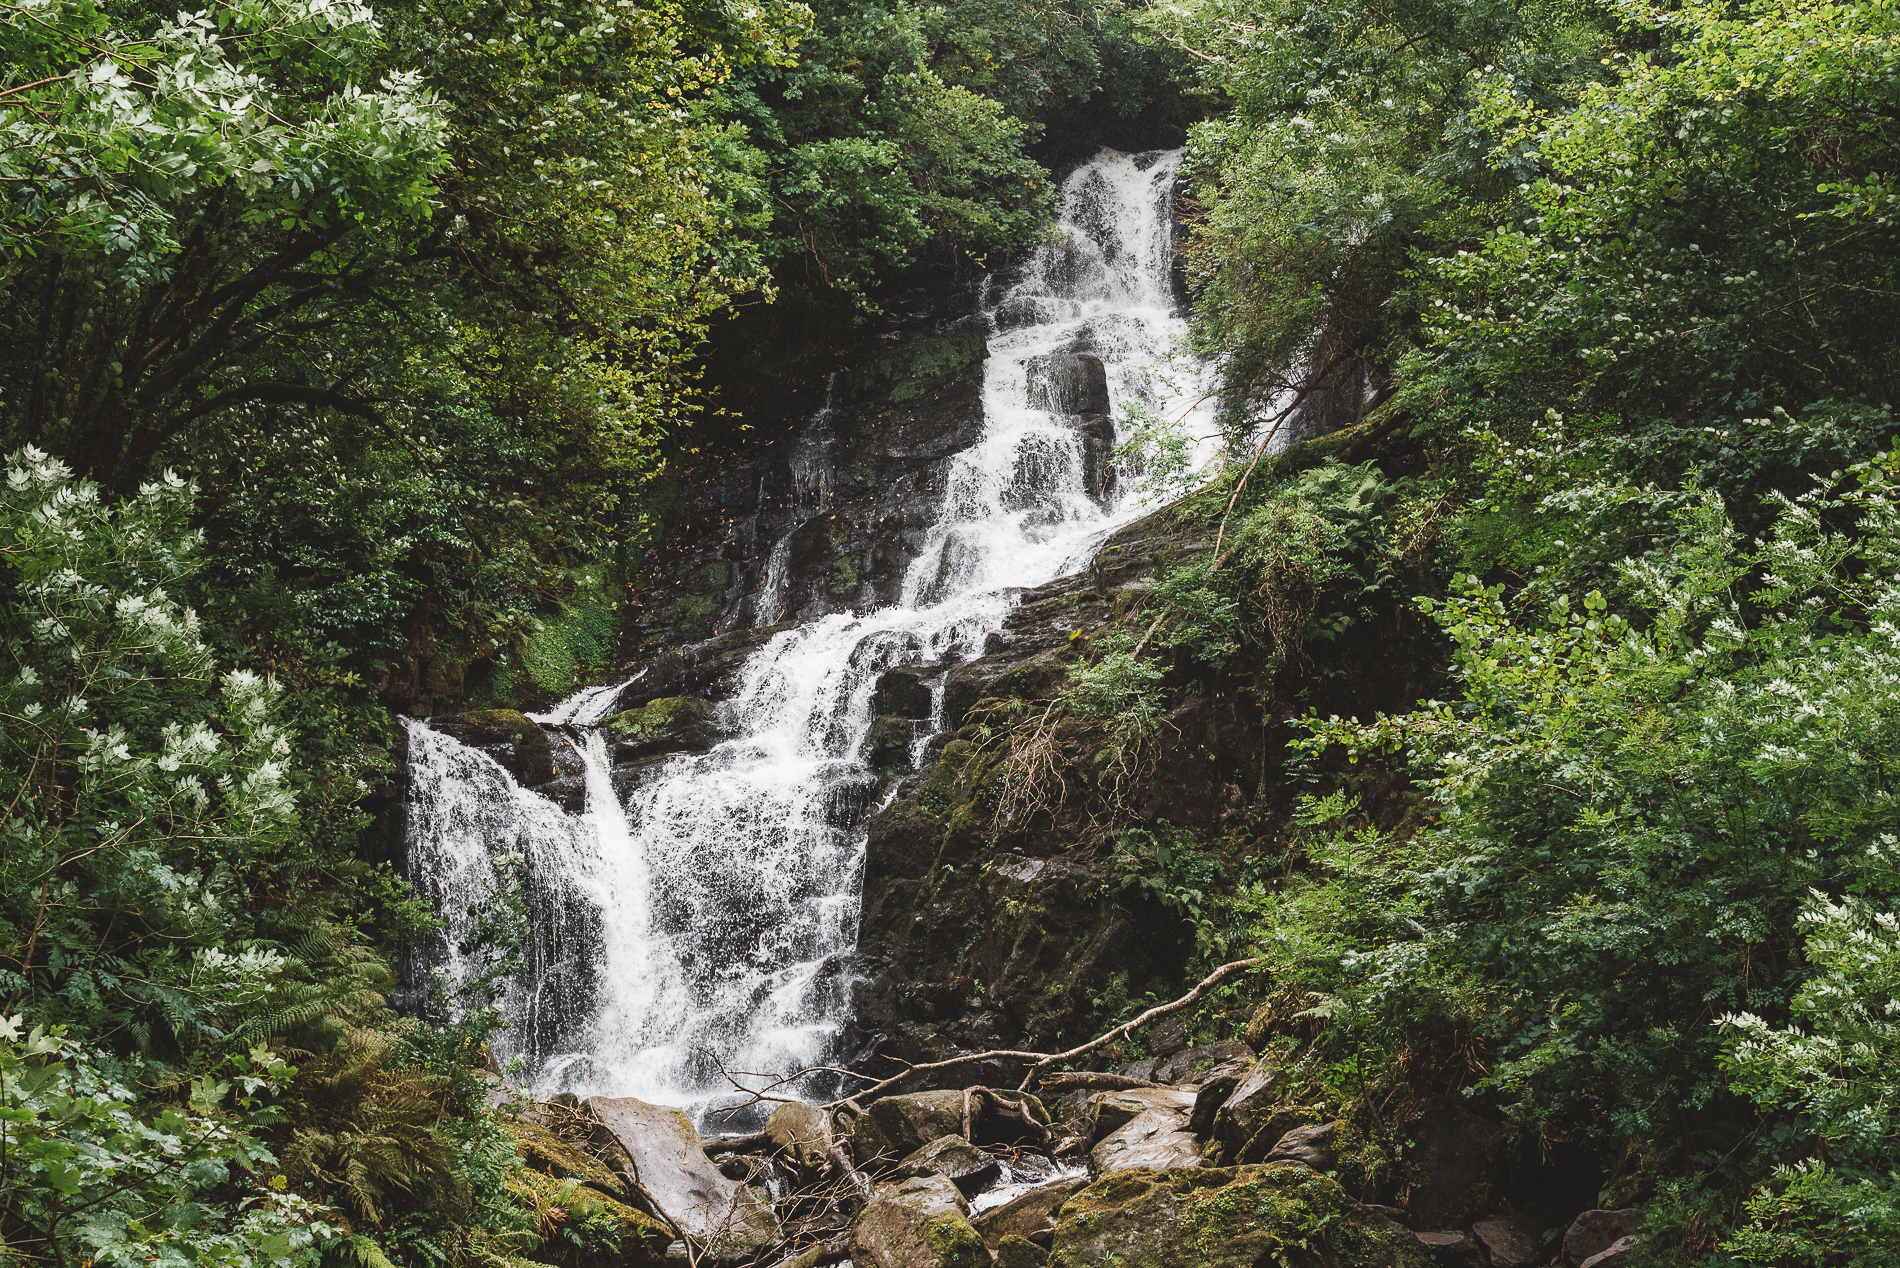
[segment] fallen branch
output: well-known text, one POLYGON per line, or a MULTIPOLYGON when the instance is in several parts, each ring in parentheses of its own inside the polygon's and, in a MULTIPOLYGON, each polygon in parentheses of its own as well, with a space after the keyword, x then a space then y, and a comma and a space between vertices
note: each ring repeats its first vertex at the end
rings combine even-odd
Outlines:
MULTIPOLYGON (((906 1067, 903 1071, 858 1091, 851 1099, 874 1097, 916 1075, 987 1060, 1022 1060, 1030 1063, 1018 1090, 1025 1092, 1041 1070, 1050 1065, 1080 1057, 1127 1036, 1157 1020, 1191 1005, 1220 983, 1263 962, 1261 957, 1227 963, 1219 967, 1178 1000, 1154 1007, 1085 1044, 1065 1052, 1052 1054, 1018 1050, 992 1050, 926 1063, 901 1062, 906 1067)), ((824 1106, 828 1111, 848 1103, 842 1100, 824 1106)))

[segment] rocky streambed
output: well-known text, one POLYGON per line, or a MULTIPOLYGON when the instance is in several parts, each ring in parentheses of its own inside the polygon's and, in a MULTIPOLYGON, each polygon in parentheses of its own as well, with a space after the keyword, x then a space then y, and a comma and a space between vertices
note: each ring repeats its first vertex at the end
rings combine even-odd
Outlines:
POLYGON ((1053 1075, 1047 1099, 1013 1089, 943 1088, 825 1106, 780 1102, 755 1134, 702 1138, 685 1112, 631 1098, 561 1096, 540 1104, 496 1095, 537 1180, 586 1186, 625 1228, 632 1262, 684 1261, 805 1268, 848 1261, 860 1268, 1161 1268, 1246 1268, 1277 1263, 1303 1268, 1624 1268, 1635 1249, 1639 1212, 1493 1208, 1483 1199, 1497 1193, 1498 1130, 1467 1113, 1429 1122, 1425 1152, 1439 1169, 1419 1175, 1400 1206, 1360 1201, 1367 1145, 1348 1116, 1281 1100, 1284 1074, 1235 1041, 1187 1049, 1107 1075, 1053 1075))

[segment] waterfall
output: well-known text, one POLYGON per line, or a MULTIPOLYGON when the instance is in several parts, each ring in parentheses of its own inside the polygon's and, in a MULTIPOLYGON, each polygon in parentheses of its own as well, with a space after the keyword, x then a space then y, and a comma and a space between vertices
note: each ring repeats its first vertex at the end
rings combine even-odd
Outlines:
MULTIPOLYGON (((1083 568, 1106 536, 1143 509, 1106 475, 1107 405, 1140 398, 1160 410, 1193 410, 1199 379, 1178 391, 1152 372, 1187 333, 1171 287, 1169 199, 1181 154, 1101 154, 1062 182, 1060 235, 982 292, 989 336, 979 440, 949 459, 939 508, 893 606, 865 613, 834 613, 779 633, 747 659, 717 718, 727 739, 710 749, 615 772, 597 731, 580 740, 587 803, 577 816, 517 787, 498 764, 413 721, 409 843, 412 875, 456 931, 492 880, 491 855, 521 855, 537 917, 527 969, 503 1005, 513 1024, 496 1047, 523 1056, 536 1093, 625 1094, 703 1108, 721 1095, 719 1069, 780 1072, 824 1062, 847 1024, 865 836, 880 780, 860 756, 881 672, 973 653, 1016 603, 1016 593, 1083 568), (1110 401, 1080 399, 1095 360, 1110 401)), ((794 446, 794 498, 816 509, 829 497, 827 406, 794 446)), ((762 625, 797 610, 786 582, 787 540, 770 550, 756 617, 762 625)), ((581 693, 540 719, 584 729, 612 704, 615 687, 581 693)))

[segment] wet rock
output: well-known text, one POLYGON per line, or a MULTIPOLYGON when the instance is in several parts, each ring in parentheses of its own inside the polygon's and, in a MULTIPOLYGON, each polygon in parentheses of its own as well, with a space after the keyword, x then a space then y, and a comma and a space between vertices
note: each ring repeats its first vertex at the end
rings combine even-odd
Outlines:
POLYGON ((1335 1122, 1297 1128, 1283 1134, 1267 1155, 1266 1161, 1293 1161, 1322 1172, 1333 1171, 1337 1161, 1335 1147, 1338 1126, 1335 1122))
POLYGON ((823 1167, 827 1160, 827 1152, 835 1140, 828 1114, 814 1105, 796 1102, 779 1105, 767 1118, 764 1131, 775 1147, 786 1155, 801 1171, 814 1172, 823 1167))
POLYGON ((1092 497, 1101 500, 1106 499, 1115 487, 1115 469, 1112 457, 1116 433, 1113 420, 1106 416, 1078 418, 1074 425, 1082 446, 1082 481, 1084 490, 1092 497))
POLYGON ((1096 1268, 1111 1263, 1160 1268, 1251 1268, 1257 1264, 1276 1263, 1292 1268, 1317 1268, 1326 1263, 1358 1268, 1422 1268, 1426 1262, 1418 1245, 1374 1226, 1334 1181, 1298 1167, 1253 1166, 1233 1168, 1192 1168, 1169 1171, 1131 1170, 1109 1174, 1070 1198, 1060 1210, 1050 1258, 1051 1268, 1096 1268))
POLYGON ((1028 405, 1032 408, 1067 415, 1107 415, 1110 411, 1110 399, 1104 364, 1098 357, 1087 353, 1062 352, 1030 357, 1024 366, 1028 389, 1028 405))
POLYGON ((1434 1268, 1485 1268, 1483 1252, 1478 1242, 1469 1234, 1461 1230, 1416 1232, 1415 1239, 1434 1268))
POLYGON ((1173 1085, 1201 1086, 1210 1080, 1233 1076, 1233 1086, 1253 1066, 1255 1059, 1253 1050, 1237 1040, 1186 1049, 1154 1062, 1152 1081, 1173 1085))
POLYGON ((853 1223, 849 1248, 855 1268, 989 1268, 991 1255, 967 1219, 967 1203, 952 1182, 937 1176, 919 1176, 881 1187, 853 1223))
POLYGON ((792 627, 790 622, 753 629, 739 630, 692 645, 667 651, 649 663, 644 673, 625 687, 615 703, 620 712, 639 709, 653 701, 665 698, 692 696, 713 700, 725 699, 734 687, 734 675, 746 659, 775 635, 792 627))
POLYGON ((431 718, 428 723, 433 729, 485 752, 505 768, 525 788, 547 783, 560 773, 554 759, 553 743, 545 730, 521 712, 506 709, 475 710, 444 718, 431 718))
POLYGON ((1100 1140, 1142 1114, 1154 1110, 1163 1110, 1181 1117, 1180 1127, 1187 1128, 1186 1116, 1192 1109, 1195 1099, 1194 1093, 1167 1088, 1140 1088, 1096 1093, 1089 1098, 1086 1116, 1090 1127, 1090 1138, 1100 1140))
POLYGON ((952 669, 946 676, 943 699, 944 720, 946 727, 961 727, 967 719, 972 706, 982 699, 1005 698, 1028 700, 1046 700, 1052 698, 1067 679, 1069 665, 1075 655, 1063 646, 1050 648, 1025 658, 1014 650, 977 659, 952 669))
POLYGON ((900 1177, 935 1175, 953 1182, 967 1198, 986 1187, 997 1178, 1001 1167, 995 1158, 965 1141, 960 1135, 945 1135, 928 1143, 899 1161, 893 1171, 900 1177))
POLYGON ((1279 1105, 1276 1093, 1281 1080, 1279 1072, 1263 1059, 1239 1080, 1232 1094, 1222 1104, 1214 1116, 1213 1135, 1221 1143, 1229 1158, 1238 1157, 1242 1149, 1279 1105))
POLYGON ((646 1200, 685 1234, 727 1256, 749 1252, 778 1239, 776 1224, 770 1208, 751 1188, 728 1179, 706 1158, 698 1133, 682 1110, 630 1098, 588 1097, 587 1109, 626 1154, 646 1200))
POLYGON ((1048 1262, 1048 1252, 1044 1248, 1018 1236, 1013 1235, 1004 1238, 995 1249, 995 1268, 1040 1268, 1048 1262))
POLYGON ((715 710, 711 701, 691 696, 656 698, 635 709, 624 710, 604 720, 606 731, 617 740, 615 758, 623 762, 663 753, 704 751, 715 744, 719 736, 714 720, 715 710))
POLYGON ((933 671, 922 667, 906 666, 887 670, 879 677, 872 699, 873 714, 920 720, 928 720, 932 712, 932 694, 928 681, 933 671))
POLYGON ((1612 1244, 1635 1231, 1641 1220, 1641 1211, 1635 1208, 1612 1210, 1589 1210, 1578 1215, 1565 1232, 1562 1244, 1563 1261, 1571 1268, 1579 1268, 1587 1260, 1609 1249, 1612 1244))
POLYGON ((1102 1139, 1090 1153, 1091 1171, 1098 1176, 1117 1171, 1143 1168, 1161 1170, 1202 1167, 1201 1142, 1186 1129, 1186 1112, 1169 1109, 1151 1109, 1139 1115, 1102 1139))
POLYGON ((1089 1181, 1082 1177, 1070 1177, 1043 1184, 973 1218, 972 1223, 988 1247, 999 1252, 1003 1239, 1014 1236, 1046 1248, 1053 1237, 1057 1212, 1070 1196, 1087 1186, 1089 1181))
POLYGON ((867 731, 863 745, 864 758, 871 766, 887 772, 904 772, 911 768, 911 744, 914 737, 914 725, 908 718, 888 715, 875 718, 867 731))
POLYGON ((1578 1268, 1627 1268, 1640 1244, 1640 1239, 1632 1235, 1620 1238, 1605 1250, 1582 1263, 1578 1268))

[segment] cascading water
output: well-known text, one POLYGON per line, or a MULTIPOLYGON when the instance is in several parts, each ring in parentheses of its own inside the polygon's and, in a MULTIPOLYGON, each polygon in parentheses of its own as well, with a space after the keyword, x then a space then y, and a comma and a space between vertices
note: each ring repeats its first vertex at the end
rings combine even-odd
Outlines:
MULTIPOLYGON (((412 876, 449 920, 451 942, 492 882, 494 855, 521 855, 537 920, 525 972, 503 1005, 514 1025, 496 1046, 523 1055, 537 1093, 615 1094, 704 1107, 722 1092, 719 1063, 738 1071, 785 1071, 823 1062, 848 1020, 850 959, 856 947, 865 827, 880 780, 860 756, 879 674, 895 666, 935 663, 978 646, 1016 603, 1016 592, 1080 569, 1109 532, 1140 509, 1104 476, 1100 442, 1092 459, 1061 364, 1099 358, 1113 402, 1142 399, 1160 410, 1193 411, 1200 384, 1178 392, 1150 374, 1186 333, 1172 293, 1168 201, 1181 156, 1174 151, 1132 156, 1105 151, 1062 183, 1061 239, 1037 249, 1010 280, 985 286, 989 337, 980 439, 947 461, 941 506, 893 606, 863 614, 835 613, 778 634, 743 665, 734 694, 718 708, 724 741, 705 753, 673 756, 622 779, 597 732, 576 745, 586 776, 586 810, 576 816, 521 788, 490 758, 413 721, 409 845, 412 876)), ((827 406, 794 445, 795 497, 816 504, 829 488, 827 406)), ((540 720, 584 728, 613 702, 612 688, 578 695, 540 720)), ((758 619, 786 610, 783 540, 768 555, 758 619)), ((442 967, 465 972, 450 951, 442 967)))

